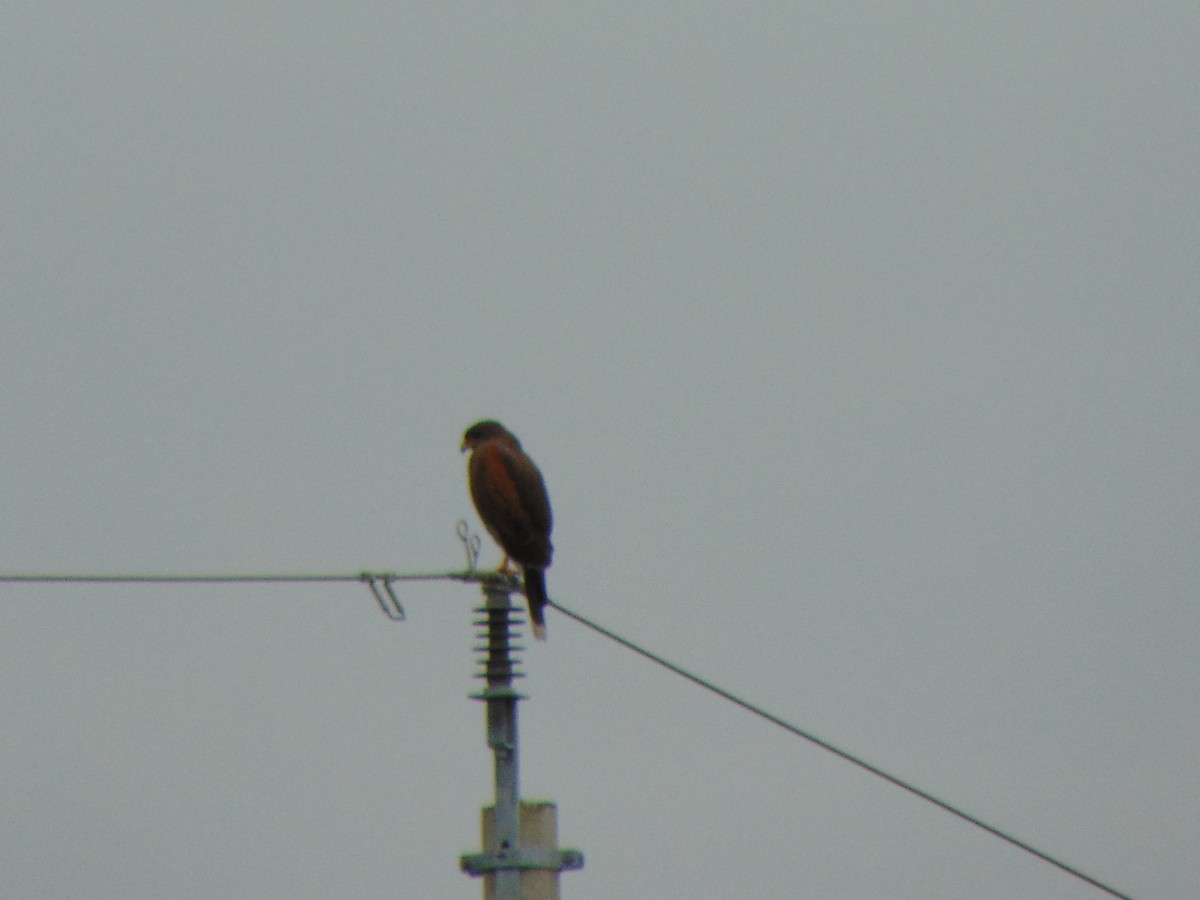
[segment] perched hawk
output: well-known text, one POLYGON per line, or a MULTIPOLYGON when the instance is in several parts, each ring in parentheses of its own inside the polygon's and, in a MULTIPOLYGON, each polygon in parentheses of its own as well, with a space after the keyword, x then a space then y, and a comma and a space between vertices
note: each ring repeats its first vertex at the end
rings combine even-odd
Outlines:
POLYGON ((486 419, 473 425, 464 433, 461 451, 472 450, 468 463, 468 482, 473 502, 486 528, 505 553, 501 569, 507 572, 510 559, 521 567, 533 631, 536 639, 545 640, 544 607, 547 601, 544 571, 550 565, 553 548, 550 540, 552 517, 549 499, 541 473, 529 456, 524 453, 517 438, 498 422, 486 419))

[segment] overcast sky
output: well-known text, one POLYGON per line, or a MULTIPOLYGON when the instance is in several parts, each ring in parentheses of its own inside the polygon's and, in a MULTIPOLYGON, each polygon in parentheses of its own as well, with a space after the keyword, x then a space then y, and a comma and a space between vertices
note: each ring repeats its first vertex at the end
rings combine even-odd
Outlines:
MULTIPOLYGON (((501 418, 543 468, 556 514, 550 596, 1138 898, 1192 898, 1200 881, 1200 565, 1200 7, 1192 2, 837 3, 205 2, 66 1, 0 7, 0 474, 0 571, 102 573, 439 571, 464 565, 454 522, 473 516, 458 444, 474 419, 501 418)), ((491 764, 473 678, 472 585, 405 585, 406 623, 387 622, 362 586, 0 586, 0 896, 7 898, 478 898, 457 857, 479 849, 478 809, 491 798, 491 764)), ((551 611, 548 643, 528 648, 521 719, 523 795, 558 802, 561 843, 586 853, 586 869, 562 876, 564 900, 739 898, 1095 898, 1097 890, 678 679, 551 611)))

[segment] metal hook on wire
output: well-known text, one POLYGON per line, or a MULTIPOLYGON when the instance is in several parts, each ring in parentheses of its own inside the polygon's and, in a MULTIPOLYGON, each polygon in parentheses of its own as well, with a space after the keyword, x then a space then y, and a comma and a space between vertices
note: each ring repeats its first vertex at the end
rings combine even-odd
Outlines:
POLYGON ((481 539, 479 535, 472 533, 466 520, 459 520, 456 526, 456 533, 463 545, 466 556, 467 566, 467 571, 472 572, 476 569, 481 549, 481 539))
POLYGON ((377 603, 384 614, 393 621, 405 621, 406 615, 404 609, 392 587, 393 576, 363 572, 360 577, 369 587, 377 603))

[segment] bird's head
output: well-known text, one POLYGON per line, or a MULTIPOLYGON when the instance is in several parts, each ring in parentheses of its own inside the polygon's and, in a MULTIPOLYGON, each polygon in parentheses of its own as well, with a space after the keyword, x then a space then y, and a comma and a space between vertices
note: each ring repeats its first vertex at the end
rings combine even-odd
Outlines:
POLYGON ((488 440, 501 439, 519 448, 519 441, 502 424, 494 420, 482 420, 470 426, 464 434, 461 446, 460 452, 472 450, 480 444, 488 440))

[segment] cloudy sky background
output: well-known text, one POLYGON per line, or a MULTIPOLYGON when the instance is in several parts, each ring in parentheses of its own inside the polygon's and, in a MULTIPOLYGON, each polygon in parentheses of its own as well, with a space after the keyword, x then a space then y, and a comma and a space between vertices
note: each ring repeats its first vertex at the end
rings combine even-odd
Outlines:
MULTIPOLYGON (((1189 898, 1200 881, 1200 605, 1200 202, 1200 10, 1191 3, 833 4, 65 2, 0 9, 0 393, 3 572, 341 572, 460 568, 455 521, 472 516, 457 443, 472 420, 497 416, 519 435, 547 477, 557 518, 551 596, 1139 898, 1189 898)), ((0 896, 16 898, 475 898, 481 886, 457 871, 458 854, 478 849, 478 808, 490 798, 491 764, 471 675, 473 586, 434 583, 403 590, 409 621, 389 624, 362 586, 0 587, 0 896)), ((584 850, 586 869, 563 876, 564 898, 1093 898, 1097 890, 708 695, 552 612, 549 643, 529 648, 522 720, 524 796, 558 801, 561 843, 584 850)))

